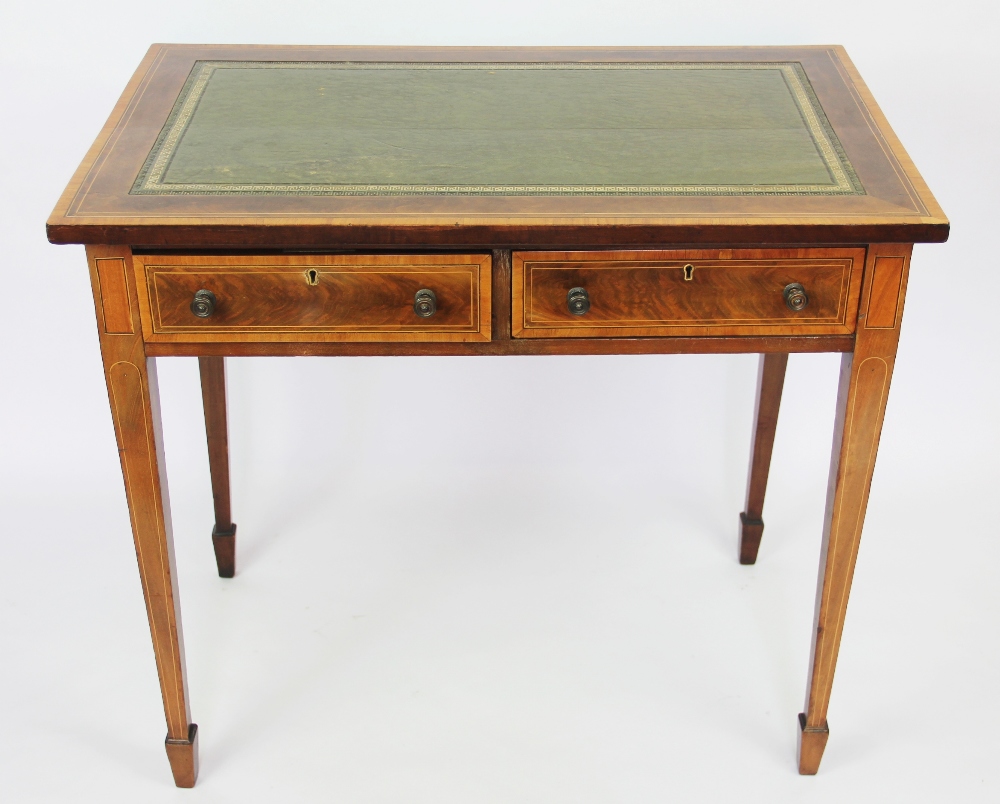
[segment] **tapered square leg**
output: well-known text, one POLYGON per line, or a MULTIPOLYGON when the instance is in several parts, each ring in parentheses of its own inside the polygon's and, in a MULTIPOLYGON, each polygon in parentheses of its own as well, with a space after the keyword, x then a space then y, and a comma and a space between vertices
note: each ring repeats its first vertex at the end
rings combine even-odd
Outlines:
POLYGON ((767 353, 760 356, 754 418, 755 428, 749 467, 745 509, 740 515, 740 536, 739 559, 741 564, 752 565, 756 560, 764 528, 762 513, 788 357, 785 353, 767 353))
POLYGON ((198 744, 197 740, 198 730, 197 724, 190 724, 187 739, 173 739, 168 736, 165 741, 166 751, 176 786, 182 788, 191 788, 195 786, 198 773, 198 744))
POLYGON ((111 247, 87 247, 96 307, 101 349, 111 409, 122 469, 138 566, 152 640, 167 727, 168 755, 178 786, 193 786, 196 773, 196 727, 191 723, 167 484, 164 463, 155 360, 145 356, 130 249, 111 247))
POLYGON ((800 737, 799 758, 800 774, 816 774, 828 736, 827 715, 842 634, 896 353, 911 245, 878 244, 869 246, 854 351, 842 357, 813 634, 813 645, 805 712, 799 716, 800 737), (870 307, 878 309, 878 315, 870 321, 867 312, 870 307))
POLYGON ((215 518, 212 539, 219 577, 234 578, 235 563, 236 525, 232 522, 231 510, 225 357, 199 357, 199 367, 201 379, 215 518))

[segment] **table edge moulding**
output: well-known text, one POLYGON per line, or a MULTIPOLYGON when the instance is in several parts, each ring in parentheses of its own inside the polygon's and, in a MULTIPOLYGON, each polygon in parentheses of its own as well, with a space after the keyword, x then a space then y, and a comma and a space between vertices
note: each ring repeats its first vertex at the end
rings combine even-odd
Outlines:
POLYGON ((167 724, 166 751, 177 786, 196 784, 198 731, 190 712, 157 392, 156 357, 199 357, 215 517, 211 534, 220 577, 236 576, 236 530, 230 503, 225 357, 261 355, 496 355, 758 353, 760 358, 746 503, 739 517, 738 561, 755 563, 764 529, 763 506, 788 353, 839 352, 842 356, 806 702, 799 720, 799 773, 816 774, 828 739, 827 709, 899 336, 912 246, 947 240, 950 225, 847 56, 840 46, 685 48, 457 48, 210 45, 152 45, 48 220, 50 242, 85 244, 104 368, 167 724), (217 134, 218 99, 239 97, 248 88, 281 88, 283 114, 298 114, 308 125, 275 130, 285 144, 261 152, 253 126, 240 127, 241 147, 217 134), (373 126, 394 127, 393 136, 417 138, 455 159, 425 159, 419 148, 377 152, 354 117, 328 117, 327 92, 373 126), (742 136, 755 158, 699 157, 687 130, 709 119, 727 120, 699 137, 725 143, 742 136), (565 148, 595 154, 610 135, 622 142, 618 161, 572 165, 553 156, 565 148), (754 98, 742 105, 713 106, 703 98, 732 97, 738 85, 754 98), (309 139, 309 125, 323 127, 326 158, 309 139), (688 156, 641 162, 666 147, 688 156), (293 107, 300 90, 309 108, 293 107))

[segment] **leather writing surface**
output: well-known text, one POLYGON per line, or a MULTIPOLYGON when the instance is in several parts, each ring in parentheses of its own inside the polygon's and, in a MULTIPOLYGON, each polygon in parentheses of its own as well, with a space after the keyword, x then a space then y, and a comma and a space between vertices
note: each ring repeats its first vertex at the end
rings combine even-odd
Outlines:
POLYGON ((613 63, 456 63, 216 62, 197 62, 131 192, 135 194, 352 194, 587 195, 755 194, 858 195, 864 191, 799 64, 791 62, 613 63))

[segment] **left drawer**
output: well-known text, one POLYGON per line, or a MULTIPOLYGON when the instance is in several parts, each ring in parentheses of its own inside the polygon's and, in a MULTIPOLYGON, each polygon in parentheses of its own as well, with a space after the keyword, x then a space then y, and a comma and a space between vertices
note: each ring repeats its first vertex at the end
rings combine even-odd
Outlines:
POLYGON ((482 254, 414 255, 329 255, 325 254, 205 255, 138 254, 133 257, 144 336, 151 342, 375 341, 490 341, 491 256, 482 254), (199 291, 208 291, 209 303, 194 313, 192 303, 199 291))

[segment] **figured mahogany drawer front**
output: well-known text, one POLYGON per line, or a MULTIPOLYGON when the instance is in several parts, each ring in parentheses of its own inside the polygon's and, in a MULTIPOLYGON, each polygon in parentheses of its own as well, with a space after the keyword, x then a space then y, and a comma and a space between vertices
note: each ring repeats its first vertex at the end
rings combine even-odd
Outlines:
POLYGON ((865 251, 861 249, 802 249, 756 250, 708 250, 609 252, 515 252, 513 256, 513 333, 515 337, 566 337, 850 334, 855 329, 865 251))
POLYGON ((208 256, 138 255, 134 257, 145 338, 150 341, 446 341, 488 341, 490 337, 490 259, 489 255, 326 255, 208 256), (203 305, 191 307, 197 293, 203 305))

